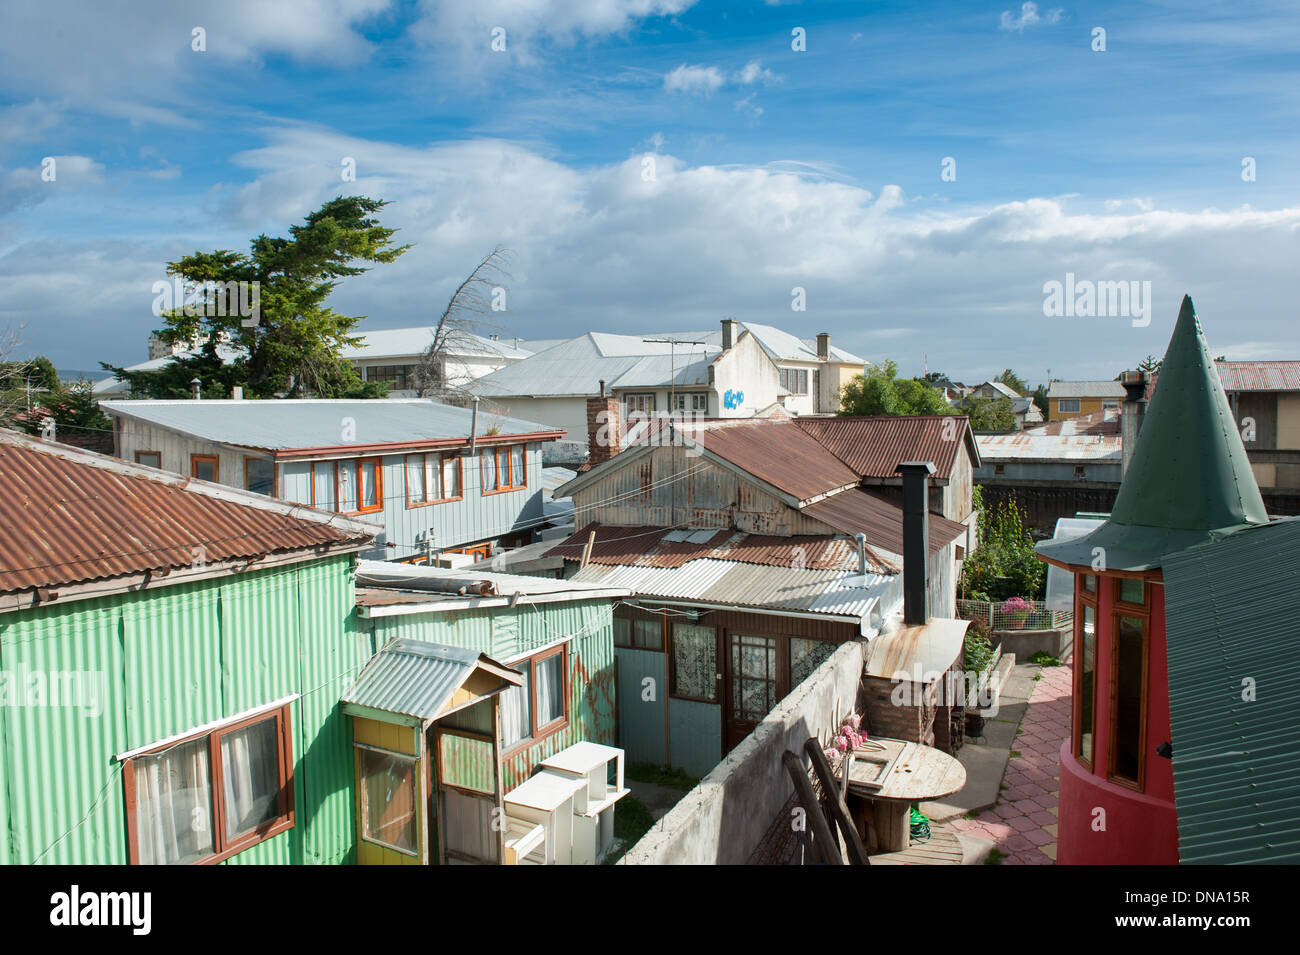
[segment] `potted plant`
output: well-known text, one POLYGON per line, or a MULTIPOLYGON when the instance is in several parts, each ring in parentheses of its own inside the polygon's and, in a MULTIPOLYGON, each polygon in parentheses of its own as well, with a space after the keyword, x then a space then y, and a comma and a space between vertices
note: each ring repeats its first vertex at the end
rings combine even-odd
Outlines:
POLYGON ((1009 629, 1022 629, 1032 609, 1032 604, 1021 596, 1013 596, 1002 603, 1000 611, 1007 623, 1009 629))

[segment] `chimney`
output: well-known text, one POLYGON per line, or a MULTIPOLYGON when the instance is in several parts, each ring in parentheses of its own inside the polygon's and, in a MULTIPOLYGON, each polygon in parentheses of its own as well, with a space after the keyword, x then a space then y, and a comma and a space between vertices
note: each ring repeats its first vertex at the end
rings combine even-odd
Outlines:
POLYGON ((1141 369, 1133 372, 1127 371, 1122 374, 1121 381, 1126 393, 1120 413, 1121 438, 1122 444, 1121 479, 1125 473, 1135 452, 1146 409, 1147 377, 1141 369))
POLYGON ((190 383, 192 400, 201 400, 201 393, 202 381, 196 376, 190 383))
POLYGON ((242 386, 236 385, 232 387, 231 396, 232 400, 243 400, 243 391, 242 386))
POLYGON ((928 500, 929 480, 935 469, 931 462, 900 462, 895 471, 903 475, 903 565, 904 621, 905 625, 923 625, 928 617, 927 596, 928 532, 929 505, 928 500))
POLYGON ((722 347, 723 351, 731 349, 735 344, 739 336, 739 322, 734 319, 724 319, 722 322, 722 347))
POLYGON ((599 396, 587 398, 587 423, 589 451, 587 466, 594 467, 610 459, 620 451, 621 427, 619 398, 607 393, 606 382, 601 379, 599 396))
POLYGON ((829 333, 824 332, 817 335, 817 355, 819 359, 824 361, 829 359, 829 333))

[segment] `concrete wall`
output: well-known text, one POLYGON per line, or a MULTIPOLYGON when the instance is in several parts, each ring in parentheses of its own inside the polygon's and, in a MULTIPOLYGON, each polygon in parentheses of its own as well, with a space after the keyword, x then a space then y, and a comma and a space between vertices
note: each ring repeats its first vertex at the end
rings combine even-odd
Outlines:
POLYGON ((744 864, 794 790, 781 758, 786 749, 802 754, 803 744, 811 735, 826 743, 836 732, 843 716, 856 710, 866 642, 854 641, 842 645, 815 673, 780 702, 756 729, 644 836, 620 861, 619 865, 714 864, 744 864))
POLYGON ((719 397, 718 417, 751 417, 776 401, 779 388, 779 371, 753 336, 745 331, 731 349, 719 356, 713 363, 713 387, 719 397), (733 407, 727 407, 729 394, 733 407))

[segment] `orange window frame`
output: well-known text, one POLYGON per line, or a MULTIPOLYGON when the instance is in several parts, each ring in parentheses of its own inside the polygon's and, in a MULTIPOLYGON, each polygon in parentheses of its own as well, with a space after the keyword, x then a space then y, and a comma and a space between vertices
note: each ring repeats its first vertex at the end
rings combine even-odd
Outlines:
POLYGON ((491 449, 485 449, 480 459, 481 481, 484 495, 520 490, 527 487, 527 445, 504 445, 491 449), (486 473, 486 456, 490 453, 494 456, 496 487, 489 488, 486 473), (521 474, 516 476, 513 472, 512 450, 516 448, 522 448, 521 474), (521 483, 515 483, 518 477, 521 483))
POLYGON ((292 828, 295 824, 292 736, 290 703, 216 728, 171 741, 135 755, 123 762, 123 775, 126 806, 129 864, 140 865, 136 805, 135 761, 196 740, 208 738, 209 791, 212 813, 209 821, 212 827, 214 852, 192 863, 198 865, 216 864, 292 828), (277 816, 257 827, 228 840, 225 834, 224 780, 220 746, 222 738, 230 733, 273 718, 276 722, 277 758, 279 781, 277 816))
POLYGON ((1143 600, 1138 604, 1121 600, 1123 578, 1116 578, 1113 583, 1111 615, 1111 642, 1108 711, 1109 721, 1106 777, 1108 782, 1145 792, 1145 780, 1148 716, 1149 660, 1151 633, 1151 600, 1152 588, 1146 580, 1142 580, 1143 600), (1141 669, 1139 680, 1140 704, 1138 726, 1137 769, 1136 780, 1116 773, 1116 766, 1118 727, 1119 685, 1120 619, 1125 617, 1139 620, 1142 626, 1141 669))
POLYGON ((190 456, 190 466, 191 464, 190 476, 194 478, 198 478, 197 471, 197 464, 201 461, 211 461, 213 468, 213 475, 212 482, 215 483, 219 482, 220 475, 219 464, 219 457, 215 455, 192 454, 190 456))
POLYGON ((344 460, 355 461, 357 477, 356 510, 341 511, 341 497, 339 493, 339 462, 335 462, 334 472, 336 513, 355 514, 381 512, 384 505, 382 457, 363 457, 344 460), (366 495, 365 466, 369 461, 374 463, 375 482, 376 486, 375 503, 368 506, 364 504, 366 495))
POLYGON ((463 499, 463 461, 460 455, 435 453, 407 454, 403 459, 403 479, 406 508, 409 509, 463 499), (410 492, 408 460, 413 458, 421 458, 425 479, 425 501, 413 501, 410 492), (444 465, 447 460, 455 461, 458 493, 451 495, 447 495, 444 480, 444 465), (430 496, 436 482, 437 496, 430 496))
POLYGON ((529 725, 530 735, 503 752, 503 758, 512 756, 566 729, 570 722, 570 684, 568 642, 554 648, 508 664, 512 668, 530 667, 529 676, 529 725), (537 664, 560 654, 562 716, 546 724, 539 724, 537 664))
POLYGON ((269 461, 272 471, 272 488, 270 496, 278 498, 278 468, 274 459, 258 458, 251 456, 244 456, 244 467, 245 489, 251 490, 249 476, 249 466, 252 462, 259 461, 269 461))

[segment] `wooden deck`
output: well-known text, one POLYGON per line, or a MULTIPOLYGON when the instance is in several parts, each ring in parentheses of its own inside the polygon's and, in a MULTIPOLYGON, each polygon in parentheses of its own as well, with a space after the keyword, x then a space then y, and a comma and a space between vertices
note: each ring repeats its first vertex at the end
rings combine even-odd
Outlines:
POLYGON ((963 856, 962 848, 955 832, 952 828, 932 824, 932 835, 928 842, 913 844, 906 849, 894 852, 881 853, 870 856, 870 865, 961 865, 963 856))

